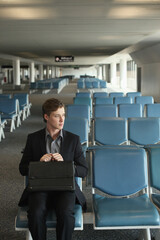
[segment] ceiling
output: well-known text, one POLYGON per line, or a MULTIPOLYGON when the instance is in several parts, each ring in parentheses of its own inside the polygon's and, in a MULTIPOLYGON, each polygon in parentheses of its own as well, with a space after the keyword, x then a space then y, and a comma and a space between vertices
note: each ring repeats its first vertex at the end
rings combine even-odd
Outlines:
MULTIPOLYGON (((160 0, 72 0, 0 0, 0 49, 1 57, 0 64, 10 64, 13 58, 10 56, 17 56, 21 58, 21 62, 27 62, 34 61, 37 63, 42 63, 48 65, 63 65, 55 62, 55 56, 74 56, 74 62, 70 63, 64 63, 64 65, 92 65, 106 62, 109 57, 125 49, 131 49, 131 47, 140 42, 146 41, 154 35, 160 32, 160 0)), ((160 41, 159 37, 156 41, 160 41)))

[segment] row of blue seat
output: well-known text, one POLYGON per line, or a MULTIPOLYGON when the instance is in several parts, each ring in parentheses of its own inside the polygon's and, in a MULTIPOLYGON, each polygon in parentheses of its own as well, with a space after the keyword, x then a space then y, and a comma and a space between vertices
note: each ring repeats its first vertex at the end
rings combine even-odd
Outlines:
POLYGON ((77 82, 77 89, 90 89, 94 88, 92 89, 99 88, 107 88, 107 82, 97 78, 80 78, 77 82))
MULTIPOLYGON (((148 146, 144 148, 141 148, 133 146, 106 146, 105 148, 99 147, 92 152, 92 198, 93 212, 89 212, 93 217, 93 226, 95 230, 122 229, 141 229, 141 239, 151 240, 150 228, 160 228, 160 216, 157 207, 160 208, 160 195, 153 193, 153 189, 160 190, 160 175, 158 170, 160 167, 160 162, 159 158, 160 152, 160 144, 155 146, 148 146)), ((31 236, 28 230, 27 209, 23 208, 20 208, 16 217, 15 226, 16 230, 25 230, 27 233, 26 240, 32 240, 31 236)), ((80 206, 76 204, 75 209, 75 229, 79 230, 83 230, 83 217, 84 215, 80 206)), ((56 223, 56 219, 54 210, 49 212, 47 219, 47 229, 55 229, 56 223)))
POLYGON ((68 84, 69 80, 68 78, 53 78, 55 79, 39 80, 35 82, 31 82, 30 84, 30 88, 31 90, 44 89, 60 89, 60 90, 65 86, 68 84))
MULTIPOLYGON (((21 121, 24 121, 30 114, 30 109, 32 104, 29 101, 29 95, 26 93, 18 93, 13 95, 9 94, 1 94, 0 97, 0 107, 1 123, 4 123, 2 128, 3 130, 6 125, 4 122, 10 122, 10 132, 12 132, 15 128, 20 126, 21 125, 21 121)), ((3 138, 5 137, 4 132, 5 131, 1 131, 2 133, 1 137, 3 138)))
MULTIPOLYGON (((91 136, 92 145, 108 145, 133 144, 142 145, 153 144, 157 144, 160 140, 160 118, 129 118, 128 120, 125 118, 119 118, 98 118, 94 119, 93 131, 91 131, 92 137, 91 136)), ((88 120, 83 118, 70 117, 66 117, 64 127, 64 129, 72 132, 80 136, 81 142, 84 147, 84 151, 89 146, 89 150, 93 147, 88 144, 89 135, 88 124, 88 120)))
POLYGON ((160 175, 158 169, 160 169, 160 161, 159 157, 160 151, 160 145, 158 146, 150 146, 146 149, 130 146, 112 146, 98 149, 93 152, 92 165, 92 182, 93 204, 93 221, 95 230, 100 229, 143 229, 141 239, 145 239, 150 240, 151 238, 150 229, 155 228, 160 228, 160 217, 157 208, 160 208, 160 195, 152 192, 151 189, 155 188, 160 191, 160 175), (149 152, 149 168, 148 170, 147 152, 149 152), (156 206, 151 202, 153 201, 156 205, 156 206))

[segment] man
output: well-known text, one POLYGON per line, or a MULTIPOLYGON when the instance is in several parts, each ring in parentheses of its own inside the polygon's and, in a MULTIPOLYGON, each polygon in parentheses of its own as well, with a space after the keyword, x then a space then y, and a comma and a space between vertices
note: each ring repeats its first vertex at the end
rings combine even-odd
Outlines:
MULTIPOLYGON (((28 175, 29 162, 34 161, 41 161, 45 162, 52 161, 73 161, 75 166, 75 176, 80 177, 86 177, 88 169, 82 150, 79 137, 76 135, 62 129, 63 128, 65 117, 65 111, 63 103, 56 99, 53 98, 49 99, 43 104, 42 109, 43 118, 46 123, 46 128, 40 130, 34 133, 28 135, 27 141, 19 167, 20 172, 23 176, 28 175)), ((55 208, 57 219, 57 224, 56 228, 57 240, 71 240, 75 222, 74 215, 74 211, 75 201, 82 205, 84 210, 86 207, 86 202, 83 194, 77 184, 75 192, 65 191, 37 192, 29 193, 26 187, 18 206, 23 206, 27 202, 29 208, 28 213, 28 221, 29 227, 33 240, 46 240, 46 221, 47 211, 50 205, 55 208)))

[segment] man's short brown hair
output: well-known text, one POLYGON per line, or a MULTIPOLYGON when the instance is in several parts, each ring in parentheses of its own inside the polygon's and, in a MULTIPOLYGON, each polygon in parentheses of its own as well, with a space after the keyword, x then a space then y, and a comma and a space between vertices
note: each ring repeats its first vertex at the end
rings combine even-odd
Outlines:
POLYGON ((44 118, 44 114, 47 114, 48 116, 52 113, 50 112, 57 111, 58 108, 60 108, 64 107, 64 105, 60 100, 53 98, 51 98, 47 100, 43 103, 42 108, 42 113, 44 121, 46 122, 46 120, 44 118))

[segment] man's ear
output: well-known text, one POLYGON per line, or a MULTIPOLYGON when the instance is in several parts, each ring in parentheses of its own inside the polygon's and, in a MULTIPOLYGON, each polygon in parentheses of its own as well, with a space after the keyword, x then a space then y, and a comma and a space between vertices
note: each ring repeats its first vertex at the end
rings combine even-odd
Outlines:
POLYGON ((44 118, 47 122, 48 120, 48 115, 46 114, 44 114, 44 118))

